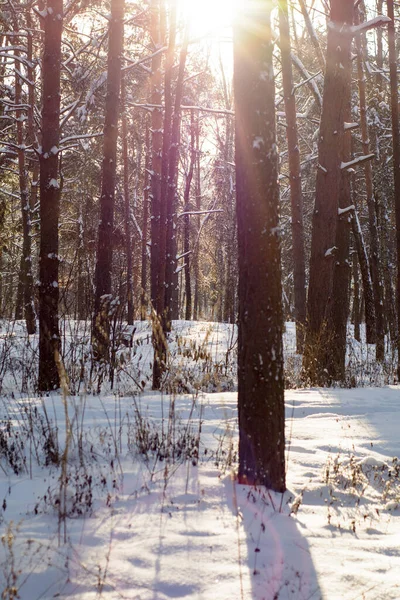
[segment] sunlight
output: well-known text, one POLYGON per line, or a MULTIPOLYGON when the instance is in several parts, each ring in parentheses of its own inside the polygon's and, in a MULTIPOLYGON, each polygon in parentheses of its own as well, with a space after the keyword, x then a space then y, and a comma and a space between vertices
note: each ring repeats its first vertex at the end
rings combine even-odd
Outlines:
POLYGON ((190 20, 191 32, 193 37, 203 36, 210 33, 218 33, 231 26, 235 10, 236 10, 240 0, 181 0, 181 5, 185 14, 190 20))

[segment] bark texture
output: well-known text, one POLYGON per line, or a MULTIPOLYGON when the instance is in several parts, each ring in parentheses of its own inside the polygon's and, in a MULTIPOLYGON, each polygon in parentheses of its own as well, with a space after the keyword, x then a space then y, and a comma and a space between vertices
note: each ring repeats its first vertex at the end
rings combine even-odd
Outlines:
POLYGON ((263 485, 280 492, 285 491, 284 430, 284 395, 282 333, 283 328, 279 220, 278 156, 275 131, 275 98, 270 22, 270 1, 258 0, 249 4, 237 20, 234 27, 234 65, 236 184, 239 260, 239 293, 238 392, 239 428, 239 481, 253 485, 263 485))
POLYGON ((60 381, 59 367, 60 363, 60 341, 58 317, 59 285, 58 277, 59 267, 59 238, 58 233, 60 202, 60 185, 59 178, 60 102, 61 44, 63 21, 63 0, 48 0, 46 14, 44 18, 44 52, 42 62, 43 94, 42 119, 42 148, 39 155, 40 163, 40 232, 39 277, 40 281, 39 292, 39 365, 38 386, 40 391, 49 391, 59 387, 60 381))

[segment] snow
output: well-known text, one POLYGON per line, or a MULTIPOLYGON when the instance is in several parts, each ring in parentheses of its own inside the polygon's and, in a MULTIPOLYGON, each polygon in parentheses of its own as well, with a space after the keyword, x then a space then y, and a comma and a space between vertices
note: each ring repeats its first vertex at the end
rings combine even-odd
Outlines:
MULTIPOLYGON (((8 379, 1 379, 0 416, 0 591, 14 584, 21 600, 38 600, 42 598, 166 600, 171 598, 211 600, 337 599, 393 600, 400 597, 400 490, 399 387, 336 389, 294 389, 286 391, 287 492, 283 495, 237 484, 237 420, 234 359, 236 330, 227 324, 174 322, 171 367, 175 372, 173 395, 151 392, 148 381, 152 350, 147 323, 135 322, 133 349, 124 349, 125 362, 116 376, 120 386, 111 391, 107 385, 100 395, 90 393, 88 381, 71 395, 53 394, 40 398, 33 391, 18 392, 15 376, 35 355, 35 336, 29 336, 31 347, 25 343, 22 324, 0 323, 0 355, 4 352, 14 368, 8 379), (129 365, 131 375, 144 381, 144 392, 124 374, 129 365), (68 485, 63 488, 60 460, 65 456, 68 485), (16 451, 7 453, 13 439, 16 451)), ((64 352, 68 360, 74 343, 89 343, 89 324, 71 322, 64 352)), ((289 323, 285 335, 286 367, 294 358, 294 325, 289 323)), ((361 346, 355 344, 351 351, 362 360, 361 346)))

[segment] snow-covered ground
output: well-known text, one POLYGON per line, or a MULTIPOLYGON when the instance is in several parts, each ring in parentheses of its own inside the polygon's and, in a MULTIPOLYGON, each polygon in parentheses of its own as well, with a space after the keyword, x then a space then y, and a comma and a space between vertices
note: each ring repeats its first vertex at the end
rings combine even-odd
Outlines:
MULTIPOLYGON (((127 348, 116 372, 113 391, 109 386, 99 395, 88 392, 89 375, 75 393, 40 398, 20 389, 25 385, 29 391, 29 350, 11 344, 9 334, 3 338, 11 368, 0 361, 0 373, 3 395, 0 399, 0 592, 2 599, 40 600, 49 598, 156 600, 175 598, 199 600, 262 600, 287 599, 372 600, 400 599, 400 464, 395 457, 400 456, 400 389, 396 386, 347 389, 293 389, 286 391, 287 439, 287 491, 284 496, 236 484, 237 427, 234 356, 236 343, 230 326, 176 322, 172 338, 169 388, 173 393, 163 395, 149 391, 149 368, 152 357, 146 325, 137 324, 133 349, 127 348)), ((293 329, 289 326, 286 335, 286 353, 291 365, 297 363, 293 348, 293 329)), ((75 350, 70 344, 66 352, 66 362, 75 350)), ((360 372, 372 372, 362 363, 360 372)))

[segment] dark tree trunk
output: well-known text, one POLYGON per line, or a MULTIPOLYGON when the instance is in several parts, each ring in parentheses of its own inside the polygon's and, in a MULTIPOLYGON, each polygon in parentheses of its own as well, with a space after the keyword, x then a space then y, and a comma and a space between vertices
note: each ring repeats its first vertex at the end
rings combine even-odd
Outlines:
POLYGON ((394 188, 396 227, 397 270, 397 345, 398 355, 397 376, 400 381, 400 143, 399 120, 398 91, 397 62, 395 32, 394 9, 394 4, 393 0, 387 0, 387 7, 388 17, 392 20, 388 27, 389 64, 390 70, 391 108, 392 120, 393 154, 394 178, 394 188))
POLYGON ((43 94, 42 119, 42 149, 40 153, 40 208, 39 303, 39 363, 38 386, 40 391, 48 391, 58 388, 60 383, 60 341, 58 317, 59 283, 58 279, 59 269, 59 241, 58 232, 60 201, 60 194, 58 149, 60 137, 60 84, 61 62, 61 40, 63 24, 63 0, 48 0, 46 15, 44 19, 44 52, 42 62, 43 94))
POLYGON ((305 323, 306 321, 306 285, 305 262, 303 216, 303 203, 301 179, 300 156, 297 127, 296 112, 296 104, 294 91, 291 58, 290 39, 290 29, 289 25, 287 0, 280 0, 279 9, 280 44, 282 67, 282 76, 286 121, 286 130, 288 146, 289 174, 291 201, 292 233, 294 276, 294 295, 296 330, 296 345, 298 354, 303 351, 305 323))
POLYGON ((358 266, 357 253, 353 251, 352 259, 353 281, 353 315, 354 333, 354 337, 356 341, 361 342, 360 326, 361 322, 360 292, 359 289, 359 279, 358 266))
POLYGON ((187 25, 180 55, 179 68, 176 86, 174 106, 172 120, 170 144, 168 154, 168 184, 166 192, 167 214, 166 264, 165 281, 165 322, 166 330, 170 332, 172 319, 178 318, 178 295, 177 260, 176 262, 177 250, 177 229, 176 218, 177 186, 181 117, 181 106, 184 84, 184 77, 189 38, 189 25, 187 25))
POLYGON ((147 249, 148 227, 148 220, 150 189, 149 175, 150 163, 150 158, 149 153, 150 149, 149 128, 147 123, 146 126, 146 145, 145 168, 144 182, 143 205, 143 218, 142 227, 141 250, 141 295, 140 304, 141 320, 145 320, 147 316, 147 308, 148 304, 147 295, 147 249))
POLYGON ((170 9, 169 37, 164 80, 164 112, 161 169, 161 181, 159 215, 157 260, 157 285, 152 337, 154 350, 153 371, 153 389, 160 389, 162 377, 165 368, 167 348, 165 333, 167 329, 165 311, 166 289, 166 266, 167 232, 168 225, 167 220, 167 203, 169 183, 169 154, 171 147, 172 103, 172 76, 173 72, 176 35, 176 9, 175 0, 171 0, 170 9))
POLYGON ((357 253, 360 269, 364 295, 364 306, 366 329, 366 340, 368 344, 375 343, 375 322, 374 299, 368 256, 366 250, 360 225, 357 213, 353 213, 351 222, 353 235, 357 253))
MULTIPOLYGON (((190 271, 191 266, 190 249, 190 215, 185 213, 184 218, 184 258, 185 264, 184 268, 185 278, 185 288, 186 302, 185 319, 190 321, 192 314, 192 297, 190 271)), ((190 160, 188 172, 186 176, 184 195, 184 211, 188 213, 190 209, 189 203, 190 197, 190 192, 196 158, 195 145, 195 128, 194 115, 192 111, 191 116, 191 125, 190 160)))
POLYGON ((95 290, 94 313, 92 329, 92 338, 94 358, 99 361, 109 362, 110 338, 110 316, 112 292, 111 285, 111 280, 113 249, 113 231, 117 148, 118 124, 120 109, 120 99, 121 65, 123 49, 123 32, 124 0, 111 0, 111 17, 109 27, 109 38, 107 80, 107 89, 105 113, 101 193, 100 200, 100 216, 98 233, 97 252, 95 276, 95 290))
POLYGON ((270 23, 270 3, 263 0, 249 3, 246 13, 239 15, 234 27, 234 85, 235 107, 236 185, 239 258, 239 293, 238 392, 239 427, 239 482, 254 485, 264 485, 278 492, 285 491, 284 428, 284 389, 282 336, 283 328, 279 220, 278 156, 275 129, 275 94, 270 23))
POLYGON ((331 308, 336 246, 339 200, 342 182, 341 166, 344 144, 345 129, 344 125, 348 107, 349 68, 343 68, 349 61, 351 49, 351 37, 348 30, 353 20, 353 3, 346 0, 331 0, 331 26, 328 30, 326 72, 325 76, 323 102, 319 135, 318 164, 315 207, 313 215, 309 285, 307 307, 307 326, 303 366, 305 377, 312 383, 324 383, 327 365, 319 358, 320 348, 325 346, 324 336, 326 329, 326 320, 331 308))
MULTIPOLYGON (((370 161, 367 161, 364 166, 365 181, 368 211, 368 221, 370 237, 370 264, 374 298, 376 337, 375 341, 376 345, 376 361, 383 361, 384 357, 384 329, 383 306, 383 294, 380 269, 381 260, 376 211, 374 198, 372 166, 370 161)), ((360 36, 357 36, 355 41, 357 50, 357 63, 360 116, 363 150, 364 155, 370 154, 370 148, 367 118, 366 91, 365 78, 363 64, 363 50, 360 36)), ((359 24, 358 12, 356 10, 356 24, 359 24)))
MULTIPOLYGON (((199 120, 197 118, 195 136, 196 157, 195 180, 195 189, 196 211, 200 212, 201 206, 201 172, 200 149, 200 145, 199 141, 200 135, 200 125, 199 120)), ((196 245, 194 249, 194 289, 193 312, 193 320, 197 321, 199 313, 199 292, 200 284, 199 253, 199 247, 200 241, 198 237, 196 245)), ((200 232, 200 215, 197 215, 196 219, 197 233, 199 237, 200 232)))
POLYGON ((129 189, 129 167, 128 144, 128 125, 126 99, 126 87, 125 76, 122 76, 121 83, 121 97, 122 131, 123 176, 124 200, 124 211, 125 215, 124 224, 126 259, 127 270, 126 274, 127 300, 127 321, 129 325, 133 325, 134 317, 133 290, 133 258, 131 220, 131 211, 129 189))
MULTIPOLYGON (((152 306, 157 311, 158 281, 160 253, 160 225, 161 191, 162 152, 163 136, 163 121, 161 109, 154 108, 151 113, 151 253, 150 276, 150 293, 152 306)), ((161 54, 159 53, 152 58, 151 71, 151 104, 157 106, 162 105, 162 89, 161 54)), ((161 20, 159 0, 152 0, 151 7, 151 37, 153 41, 153 51, 159 50, 162 45, 161 20)))

